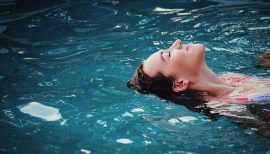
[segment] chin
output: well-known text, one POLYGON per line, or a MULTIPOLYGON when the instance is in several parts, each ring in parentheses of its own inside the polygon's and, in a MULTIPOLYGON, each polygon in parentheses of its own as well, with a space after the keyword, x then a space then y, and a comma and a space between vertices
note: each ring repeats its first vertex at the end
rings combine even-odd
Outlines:
POLYGON ((192 52, 198 54, 196 53, 204 54, 205 50, 205 48, 203 44, 192 44, 191 48, 190 48, 192 52))
POLYGON ((191 49, 192 51, 193 52, 197 54, 201 54, 199 55, 203 56, 205 55, 205 46, 202 44, 193 44, 191 49))
POLYGON ((198 50, 196 51, 199 51, 204 52, 205 50, 205 46, 202 44, 194 44, 194 48, 198 50))

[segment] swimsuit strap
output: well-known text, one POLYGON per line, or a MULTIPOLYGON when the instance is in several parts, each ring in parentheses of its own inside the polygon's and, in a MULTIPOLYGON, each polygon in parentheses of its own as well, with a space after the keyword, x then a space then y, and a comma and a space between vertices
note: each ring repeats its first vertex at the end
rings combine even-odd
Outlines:
POLYGON ((237 101, 241 102, 254 101, 262 102, 266 101, 270 101, 270 93, 266 93, 266 94, 259 95, 257 96, 243 97, 230 98, 226 98, 224 99, 237 101))
POLYGON ((257 96, 253 96, 249 97, 249 100, 254 101, 269 101, 270 99, 270 93, 268 93, 261 95, 257 96))

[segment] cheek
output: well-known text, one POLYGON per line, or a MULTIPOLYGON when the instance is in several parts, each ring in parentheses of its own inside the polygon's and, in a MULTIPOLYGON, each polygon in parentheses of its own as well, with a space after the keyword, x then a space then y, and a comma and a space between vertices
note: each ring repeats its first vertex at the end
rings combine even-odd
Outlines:
POLYGON ((174 54, 172 57, 171 55, 170 64, 170 69, 174 71, 172 72, 176 72, 182 74, 187 74, 189 67, 190 64, 189 63, 187 55, 182 53, 178 53, 174 54))
POLYGON ((204 60, 205 54, 205 47, 201 44, 196 44, 190 49, 192 49, 191 52, 196 60, 199 61, 200 61, 204 60))
POLYGON ((187 54, 186 51, 178 52, 180 53, 175 53, 171 59, 170 64, 171 62, 171 66, 170 66, 173 71, 178 73, 182 75, 189 75, 196 74, 196 73, 201 62, 198 61, 198 55, 190 52, 190 50, 187 54))

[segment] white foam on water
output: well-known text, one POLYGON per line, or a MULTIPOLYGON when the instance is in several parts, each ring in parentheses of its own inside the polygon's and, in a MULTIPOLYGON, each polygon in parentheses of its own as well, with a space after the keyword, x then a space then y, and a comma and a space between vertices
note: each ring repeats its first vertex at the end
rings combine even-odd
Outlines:
POLYGON ((90 118, 94 116, 95 115, 89 114, 88 115, 87 113, 86 118, 90 118))
POLYGON ((225 48, 217 47, 212 47, 212 49, 219 51, 226 51, 230 52, 231 50, 225 48))
POLYGON ((144 112, 144 109, 140 108, 135 108, 130 111, 132 112, 144 112))
POLYGON ((117 139, 116 142, 124 144, 132 144, 134 142, 132 140, 124 138, 120 138, 122 139, 117 139))
POLYGON ((61 119, 62 117, 59 111, 59 109, 53 107, 47 106, 37 102, 30 102, 30 103, 24 106, 19 108, 21 112, 32 116, 35 117, 39 118, 46 121, 55 121, 61 119))
POLYGON ((80 152, 87 154, 91 154, 91 151, 86 149, 81 149, 80 152))
POLYGON ((267 26, 263 27, 253 27, 247 28, 252 31, 255 30, 261 30, 270 29, 270 26, 267 26))
POLYGON ((68 125, 66 124, 68 120, 66 119, 62 119, 64 120, 60 122, 60 125, 68 125))
POLYGON ((102 127, 107 127, 106 121, 100 119, 96 121, 98 124, 104 126, 102 127))
POLYGON ((201 26, 201 23, 198 23, 192 27, 197 28, 201 26))
POLYGON ((260 20, 263 20, 270 19, 270 16, 264 16, 266 17, 261 17, 260 20))
POLYGON ((168 120, 168 122, 174 125, 177 123, 179 123, 179 120, 175 118, 171 118, 173 119, 168 120))
POLYGON ((121 115, 124 117, 134 117, 131 113, 127 112, 126 111, 125 113, 121 115))
POLYGON ((184 9, 173 9, 165 8, 157 7, 152 10, 152 11, 158 14, 173 14, 179 12, 184 11, 184 9))
POLYGON ((121 121, 117 118, 114 118, 114 121, 121 121))
POLYGON ((121 115, 124 117, 134 117, 131 113, 127 112, 126 112, 121 115))
POLYGON ((149 141, 146 140, 142 142, 146 145, 152 144, 151 143, 153 142, 149 141))
POLYGON ((185 116, 177 118, 183 122, 189 122, 197 120, 198 119, 192 116, 185 116))

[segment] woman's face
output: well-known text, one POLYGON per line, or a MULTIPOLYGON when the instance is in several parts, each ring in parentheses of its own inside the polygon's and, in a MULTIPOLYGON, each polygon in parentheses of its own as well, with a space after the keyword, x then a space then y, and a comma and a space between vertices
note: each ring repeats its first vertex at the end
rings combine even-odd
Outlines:
POLYGON ((201 44, 182 44, 181 40, 177 39, 171 46, 171 47, 167 49, 163 49, 156 52, 151 55, 145 60, 143 66, 144 64, 143 70, 145 73, 151 77, 153 77, 159 73, 160 73, 167 77, 172 76, 170 77, 177 78, 184 78, 188 79, 193 76, 196 75, 200 67, 204 64, 205 64, 205 47, 201 44))

